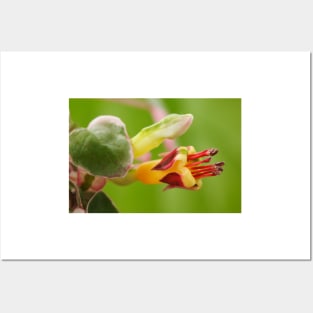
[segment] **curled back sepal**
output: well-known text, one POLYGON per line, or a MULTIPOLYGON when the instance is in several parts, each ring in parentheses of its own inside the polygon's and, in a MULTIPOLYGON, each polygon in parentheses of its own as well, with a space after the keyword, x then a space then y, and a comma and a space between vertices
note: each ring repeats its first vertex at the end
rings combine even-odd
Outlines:
POLYGON ((77 128, 70 133, 69 144, 69 149, 70 155, 74 164, 87 170, 90 174, 95 175, 109 177, 123 177, 130 168, 133 161, 133 155, 132 146, 126 130, 125 124, 117 117, 107 115, 109 116, 100 116, 90 122, 87 128, 77 128))

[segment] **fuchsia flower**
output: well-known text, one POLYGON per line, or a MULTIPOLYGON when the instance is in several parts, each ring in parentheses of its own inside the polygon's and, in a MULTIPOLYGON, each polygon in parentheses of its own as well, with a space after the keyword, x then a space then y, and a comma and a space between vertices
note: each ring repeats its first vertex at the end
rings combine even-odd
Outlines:
POLYGON ((137 179, 146 184, 156 184, 165 183, 169 185, 164 189, 179 188, 193 190, 199 190, 202 184, 201 179, 206 177, 215 176, 221 174, 223 170, 224 162, 220 162, 212 164, 208 164, 213 156, 217 154, 218 150, 213 148, 197 152, 195 150, 191 145, 187 147, 179 147, 168 153, 164 154, 162 159, 145 162, 139 165, 136 170, 135 175, 137 179))

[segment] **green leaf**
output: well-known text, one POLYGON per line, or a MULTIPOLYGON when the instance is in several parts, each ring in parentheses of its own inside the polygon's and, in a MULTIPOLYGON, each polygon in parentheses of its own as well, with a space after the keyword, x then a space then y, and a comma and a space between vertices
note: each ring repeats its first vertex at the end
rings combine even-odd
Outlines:
POLYGON ((113 204, 109 197, 108 197, 102 192, 98 192, 91 200, 88 205, 87 210, 88 213, 118 213, 118 211, 114 205, 113 204))
POLYGON ((83 167, 90 173, 94 175, 110 177, 121 177, 125 175, 132 164, 133 158, 132 146, 124 124, 119 118, 112 116, 100 116, 92 121, 88 126, 88 128, 80 128, 73 130, 70 134, 69 152, 75 165, 83 167))

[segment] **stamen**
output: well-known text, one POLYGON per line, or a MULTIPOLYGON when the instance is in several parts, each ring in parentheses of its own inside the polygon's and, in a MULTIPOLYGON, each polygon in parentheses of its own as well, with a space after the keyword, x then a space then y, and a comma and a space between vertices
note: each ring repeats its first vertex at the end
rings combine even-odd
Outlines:
POLYGON ((187 159, 188 161, 191 160, 197 159, 204 156, 209 156, 210 154, 210 153, 208 149, 197 153, 189 154, 187 159))
POLYGON ((203 166, 195 166, 190 168, 191 172, 195 179, 198 179, 202 177, 211 176, 215 176, 220 174, 223 170, 222 166, 224 165, 224 162, 217 162, 219 163, 203 166))
POLYGON ((207 159, 200 161, 187 163, 186 166, 188 168, 192 168, 203 163, 207 163, 210 162, 211 158, 207 158, 207 159))
POLYGON ((203 176, 201 175, 208 176, 214 176, 220 174, 220 172, 218 171, 200 171, 196 173, 195 172, 193 176, 196 180, 198 177, 199 176, 203 176))
POLYGON ((209 150, 209 155, 212 156, 216 155, 218 153, 218 149, 213 148, 209 150))
POLYGON ((216 176, 220 174, 219 172, 217 173, 209 173, 199 174, 194 176, 195 179, 200 179, 202 178, 216 176))
POLYGON ((226 164, 223 162, 218 162, 214 164, 217 166, 223 166, 226 164))
POLYGON ((217 167, 213 164, 210 165, 202 166, 191 167, 190 170, 193 171, 202 170, 213 169, 217 167))

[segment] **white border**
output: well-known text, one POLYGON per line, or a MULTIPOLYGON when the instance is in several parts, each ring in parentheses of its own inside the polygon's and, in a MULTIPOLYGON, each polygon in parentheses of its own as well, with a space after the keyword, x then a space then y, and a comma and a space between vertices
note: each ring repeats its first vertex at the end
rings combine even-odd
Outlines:
POLYGON ((82 52, 78 53, 6 52, 1 55, 1 259, 310 259, 310 56, 309 52, 269 53, 215 53, 175 52, 153 53, 149 52, 115 53, 111 52, 99 53, 82 52), (68 124, 68 100, 72 97, 149 97, 158 98, 167 97, 242 98, 242 191, 242 214, 138 214, 98 215, 68 214, 66 209, 68 199, 66 174, 68 170, 67 158, 68 148, 67 130, 68 124))

